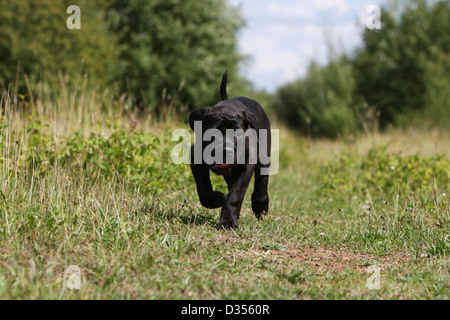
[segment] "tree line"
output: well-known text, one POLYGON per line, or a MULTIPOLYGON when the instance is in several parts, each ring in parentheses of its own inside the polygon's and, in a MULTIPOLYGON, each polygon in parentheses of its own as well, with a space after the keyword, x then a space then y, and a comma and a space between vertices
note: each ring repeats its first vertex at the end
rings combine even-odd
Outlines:
POLYGON ((366 28, 363 32, 363 45, 353 53, 333 57, 329 63, 324 66, 312 63, 305 77, 284 85, 279 88, 274 97, 274 109, 278 111, 279 118, 298 131, 311 136, 337 137, 352 134, 360 130, 384 129, 393 125, 398 126, 418 125, 423 126, 444 126, 448 128, 450 121, 450 2, 413 0, 406 2, 393 2, 381 9, 381 18, 382 26, 380 30, 366 28))
MULTIPOLYGON (((219 99, 218 80, 227 68, 230 78, 230 93, 234 87, 244 92, 251 90, 251 82, 238 75, 239 64, 246 58, 237 52, 237 33, 245 23, 238 10, 223 0, 102 0, 96 1, 76 0, 81 12, 81 29, 70 29, 65 25, 69 15, 65 10, 74 3, 68 0, 12 1, 0 0, 0 88, 25 95, 34 89, 29 86, 40 82, 50 83, 50 88, 56 88, 63 74, 73 80, 86 75, 91 89, 99 90, 108 89, 118 97, 126 96, 133 107, 162 113, 169 105, 188 110, 215 103, 219 99)), ((335 138, 374 128, 386 128, 392 125, 426 124, 433 125, 447 125, 450 121, 450 1, 411 0, 390 2, 381 11, 382 29, 363 29, 363 45, 352 53, 333 56, 325 66, 312 62, 305 77, 281 86, 273 96, 263 92, 254 92, 255 97, 264 99, 267 108, 277 114, 278 118, 302 134, 335 138)))
POLYGON ((76 4, 81 10, 81 29, 70 29, 65 25, 69 15, 65 11, 74 2, 63 0, 46 0, 34 1, 22 0, 12 1, 0 0, 0 86, 6 91, 10 83, 14 83, 19 91, 27 92, 25 74, 31 83, 55 80, 57 74, 65 74, 74 79, 79 75, 87 74, 93 87, 113 89, 118 95, 126 93, 136 107, 156 110, 168 105, 202 106, 215 102, 218 97, 218 80, 226 69, 235 80, 235 85, 243 85, 244 80, 237 77, 238 64, 243 58, 236 50, 237 39, 235 35, 244 22, 237 10, 223 0, 101 0, 97 1, 77 0, 76 4))

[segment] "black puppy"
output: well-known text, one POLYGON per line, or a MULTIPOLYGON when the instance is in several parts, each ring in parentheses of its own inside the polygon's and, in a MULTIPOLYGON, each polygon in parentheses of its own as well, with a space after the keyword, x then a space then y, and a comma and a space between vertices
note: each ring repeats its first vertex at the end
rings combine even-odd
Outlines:
POLYGON ((203 206, 210 209, 222 207, 220 221, 216 229, 237 228, 242 203, 253 173, 255 171, 255 182, 252 197, 252 209, 258 219, 267 213, 269 201, 268 190, 268 174, 270 163, 271 136, 269 119, 258 102, 245 97, 239 97, 229 100, 226 92, 227 78, 227 72, 224 72, 220 89, 222 101, 211 107, 206 107, 195 110, 190 114, 189 121, 192 130, 196 131, 196 141, 191 148, 191 169, 195 180, 200 201, 203 206), (225 178, 229 191, 227 195, 212 189, 209 170, 225 178), (200 139, 199 134, 203 137, 209 131, 215 139, 200 139), (204 156, 203 151, 212 151, 210 157, 204 156), (234 136, 229 135, 228 132, 235 132, 234 136), (220 148, 212 148, 213 143, 220 148), (215 153, 222 150, 222 155, 215 153), (237 140, 244 141, 243 145, 237 140), (213 134, 219 132, 221 136, 213 134))

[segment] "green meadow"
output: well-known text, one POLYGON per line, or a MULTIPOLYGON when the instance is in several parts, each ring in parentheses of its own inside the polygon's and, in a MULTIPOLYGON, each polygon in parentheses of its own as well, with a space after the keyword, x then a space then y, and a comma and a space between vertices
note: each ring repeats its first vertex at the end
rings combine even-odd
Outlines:
MULTIPOLYGON (((177 128, 188 128, 186 122, 176 120, 169 114, 157 120, 154 116, 123 112, 123 106, 104 95, 62 85, 59 96, 52 99, 43 94, 29 107, 5 94, 1 98, 0 150, 0 298, 8 299, 449 299, 449 238, 450 132, 443 130, 428 131, 396 130, 360 134, 351 141, 300 138, 284 127, 275 123, 271 126, 280 130, 280 167, 269 183, 270 211, 262 222, 252 215, 250 202, 251 186, 243 204, 239 230, 216 231, 220 210, 208 210, 200 206, 189 166, 173 164, 169 155, 177 142, 171 141, 171 132, 177 128), (75 265, 80 271, 79 289, 75 288, 67 269, 75 265), (106 111, 101 111, 104 104, 114 106, 106 111)), ((226 185, 221 177, 213 176, 215 190, 226 192, 226 185)))
MULTIPOLYGON (((450 1, 429 0, 378 1, 380 8, 349 1, 308 5, 303 1, 274 2, 235 1, 215 0, 77 0, 75 5, 69 0, 0 1, 0 300, 145 300, 173 299, 224 300, 352 300, 450 300, 450 82, 450 1), (216 230, 221 211, 201 207, 189 165, 173 163, 171 155, 178 142, 171 139, 174 129, 187 129, 190 111, 218 103, 220 80, 226 69, 229 97, 244 96, 259 101, 270 118, 272 129, 279 130, 278 172, 269 178, 269 211, 262 221, 255 218, 251 209, 252 182, 245 197, 237 230, 216 230), (281 79, 288 69, 299 76, 265 91, 263 81, 281 79), (364 19, 380 22, 380 28, 371 29, 364 19), (351 29, 349 15, 361 23, 351 29), (255 63, 262 56, 270 65, 255 63), (361 43, 348 49, 349 43, 361 43)), ((212 175, 214 190, 228 193, 224 178, 212 175)))

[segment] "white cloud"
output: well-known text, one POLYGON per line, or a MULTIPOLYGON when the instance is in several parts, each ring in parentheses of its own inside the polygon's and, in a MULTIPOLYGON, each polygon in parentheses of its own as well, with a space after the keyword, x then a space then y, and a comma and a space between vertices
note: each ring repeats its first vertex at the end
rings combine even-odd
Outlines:
POLYGON ((335 9, 338 14, 342 14, 348 11, 350 6, 349 5, 346 0, 336 0, 332 1, 328 0, 315 0, 313 3, 318 10, 333 9, 334 11, 335 9))
POLYGON ((239 34, 239 50, 243 53, 252 57, 251 62, 245 69, 245 75, 259 87, 272 91, 286 82, 305 75, 308 67, 312 60, 325 63, 329 56, 327 40, 339 51, 350 51, 361 43, 360 28, 357 22, 365 21, 367 17, 366 9, 369 4, 387 0, 377 0, 370 2, 355 0, 315 0, 311 1, 303 0, 230 0, 232 5, 241 5, 242 13, 248 24, 239 34))
POLYGON ((273 17, 293 18, 312 17, 319 11, 332 10, 337 14, 343 14, 350 8, 346 0, 335 0, 333 1, 327 0, 301 1, 297 0, 284 0, 280 1, 270 0, 233 0, 230 2, 234 5, 242 5, 247 15, 260 16, 269 14, 273 17))

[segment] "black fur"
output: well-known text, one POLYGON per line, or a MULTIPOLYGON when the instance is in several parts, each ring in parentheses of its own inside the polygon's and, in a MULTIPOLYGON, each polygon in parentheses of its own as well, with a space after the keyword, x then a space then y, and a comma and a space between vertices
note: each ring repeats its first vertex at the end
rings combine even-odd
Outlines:
POLYGON ((225 73, 223 75, 221 84, 220 88, 220 92, 222 100, 228 100, 228 97, 226 89, 227 83, 227 81, 228 75, 226 70, 225 73))
MULTIPOLYGON (((191 148, 191 169, 195 180, 200 201, 204 207, 212 209, 221 207, 221 217, 217 229, 237 228, 242 203, 253 173, 255 173, 255 183, 252 198, 252 209, 258 219, 262 218, 268 211, 269 198, 268 193, 268 175, 261 175, 261 168, 268 168, 270 164, 262 164, 258 153, 256 164, 249 163, 246 157, 246 164, 227 164, 219 165, 215 163, 210 165, 206 164, 203 160, 198 164, 194 163, 194 144, 191 148), (210 170, 219 175, 224 176, 229 190, 227 195, 213 190, 210 179, 210 170)), ((259 135, 259 129, 267 129, 267 140, 263 142, 267 144, 267 156, 270 157, 271 138, 270 133, 270 121, 259 103, 254 100, 244 97, 229 99, 226 91, 227 79, 227 71, 223 76, 220 91, 222 101, 211 107, 206 107, 192 111, 189 118, 190 127, 194 130, 194 121, 201 121, 203 133, 209 129, 219 129, 224 135, 226 129, 241 129, 245 131, 253 128, 257 134, 257 149, 261 143, 259 135)), ((202 151, 210 142, 197 141, 201 146, 202 151)))

